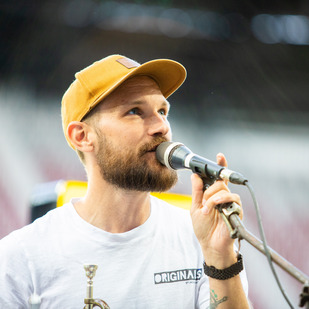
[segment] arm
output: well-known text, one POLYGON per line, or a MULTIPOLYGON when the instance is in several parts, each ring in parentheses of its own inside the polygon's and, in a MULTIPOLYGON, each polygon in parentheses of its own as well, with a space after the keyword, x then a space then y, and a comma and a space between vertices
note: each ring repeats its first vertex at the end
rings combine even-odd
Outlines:
MULTIPOLYGON (((232 265, 237 262, 237 255, 234 249, 234 240, 230 238, 229 232, 219 213, 215 208, 216 205, 224 203, 235 202, 240 205, 242 204, 238 195, 230 193, 225 182, 218 181, 210 187, 203 193, 203 182, 197 174, 192 174, 192 199, 191 216, 195 233, 200 244, 206 264, 214 267, 218 269, 224 269, 232 265)), ((249 308, 249 304, 243 288, 240 276, 236 276, 225 280, 220 280, 209 277, 210 295, 210 308, 244 309, 249 308)), ((226 161, 224 155, 217 155, 218 164, 226 166, 226 161)))

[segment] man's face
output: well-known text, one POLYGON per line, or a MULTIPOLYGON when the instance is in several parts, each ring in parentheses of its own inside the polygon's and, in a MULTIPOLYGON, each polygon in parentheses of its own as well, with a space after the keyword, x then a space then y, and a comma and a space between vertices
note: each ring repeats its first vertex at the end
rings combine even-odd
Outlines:
POLYGON ((155 154, 155 149, 160 143, 171 139, 171 131, 167 116, 169 109, 169 104, 162 94, 157 84, 150 78, 143 76, 139 76, 128 80, 101 103, 98 109, 98 115, 96 125, 97 145, 95 155, 102 176, 105 180, 119 188, 138 191, 165 191, 171 188, 177 181, 177 173, 166 168, 157 161, 155 154))

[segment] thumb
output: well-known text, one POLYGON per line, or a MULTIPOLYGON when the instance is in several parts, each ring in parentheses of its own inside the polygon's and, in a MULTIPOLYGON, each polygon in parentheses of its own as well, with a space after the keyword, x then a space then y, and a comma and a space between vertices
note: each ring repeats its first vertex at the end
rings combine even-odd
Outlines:
POLYGON ((192 188, 192 202, 191 211, 194 211, 200 208, 202 204, 203 194, 203 182, 201 178, 196 174, 193 173, 191 176, 192 188))
POLYGON ((227 161, 223 153, 218 153, 216 157, 217 161, 217 164, 221 166, 227 167, 228 166, 227 161))
MULTIPOLYGON (((227 167, 228 166, 227 161, 224 155, 225 154, 219 153, 218 153, 216 157, 217 161, 217 164, 221 166, 227 167)), ((223 181, 225 182, 223 183, 228 184, 228 181, 226 180, 223 181)))

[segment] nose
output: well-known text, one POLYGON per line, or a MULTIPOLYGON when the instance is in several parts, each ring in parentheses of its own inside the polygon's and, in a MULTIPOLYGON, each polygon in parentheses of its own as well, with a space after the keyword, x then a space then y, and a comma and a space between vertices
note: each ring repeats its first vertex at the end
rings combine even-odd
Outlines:
POLYGON ((164 136, 171 132, 169 131, 171 130, 170 125, 166 117, 160 114, 153 115, 149 121, 148 134, 152 136, 164 136))

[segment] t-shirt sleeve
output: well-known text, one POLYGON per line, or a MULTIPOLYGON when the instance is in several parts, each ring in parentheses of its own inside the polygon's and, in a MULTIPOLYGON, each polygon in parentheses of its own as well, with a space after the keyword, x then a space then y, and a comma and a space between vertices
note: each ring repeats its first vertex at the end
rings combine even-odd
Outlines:
POLYGON ((0 307, 2 308, 15 309, 28 308, 28 300, 33 290, 31 276, 29 269, 28 260, 23 250, 22 245, 18 240, 16 233, 12 233, 0 240, 0 307))

